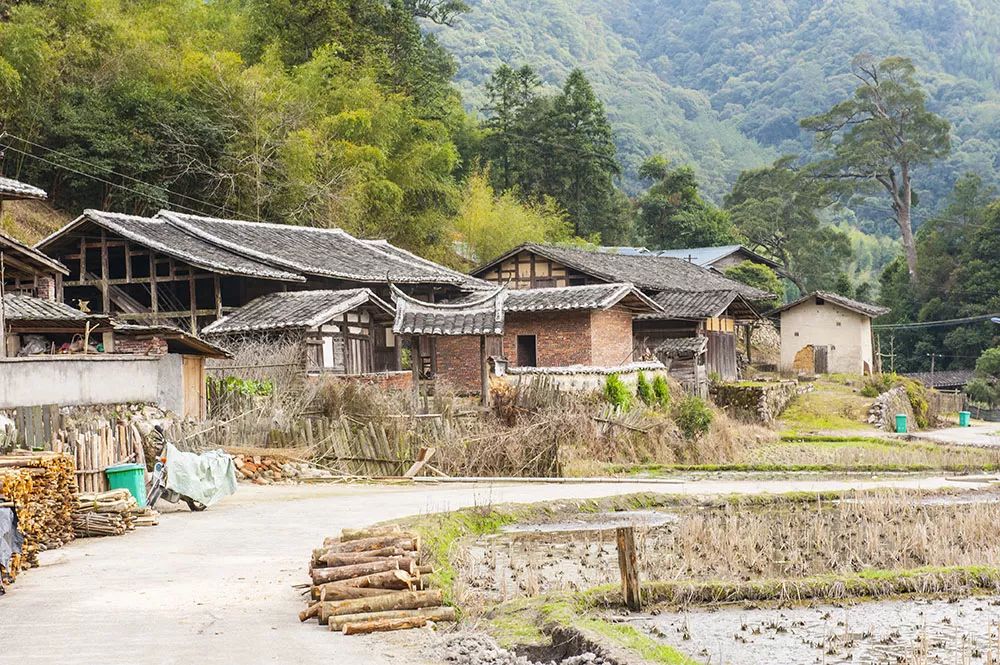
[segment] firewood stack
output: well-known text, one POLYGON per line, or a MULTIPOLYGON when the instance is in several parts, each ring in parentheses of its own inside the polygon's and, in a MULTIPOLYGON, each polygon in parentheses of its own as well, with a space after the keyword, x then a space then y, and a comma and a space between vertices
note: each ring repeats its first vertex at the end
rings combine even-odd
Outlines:
POLYGON ((321 625, 348 635, 424 627, 431 622, 456 621, 455 608, 444 606, 441 590, 429 588, 429 578, 433 571, 430 565, 420 565, 420 536, 396 526, 361 529, 344 529, 340 538, 326 538, 322 547, 314 550, 310 564, 311 585, 309 607, 298 614, 301 622, 315 617, 321 625))
POLYGON ((126 489, 117 489, 106 492, 83 494, 78 495, 73 520, 73 526, 77 537, 115 536, 122 535, 138 526, 152 526, 157 523, 158 513, 148 508, 140 508, 131 493, 126 489))
POLYGON ((73 460, 67 455, 51 453, 22 454, 0 457, 0 501, 13 503, 18 515, 18 527, 25 538, 22 554, 13 556, 10 570, 3 571, 6 579, 13 581, 19 571, 38 564, 38 552, 60 547, 74 539, 74 533, 72 523, 76 492, 75 469, 73 460))

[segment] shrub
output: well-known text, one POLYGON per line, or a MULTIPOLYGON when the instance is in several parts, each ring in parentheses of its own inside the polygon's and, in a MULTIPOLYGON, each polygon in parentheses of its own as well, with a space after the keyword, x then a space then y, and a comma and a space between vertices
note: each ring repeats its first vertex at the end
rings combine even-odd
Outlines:
POLYGON ((887 391, 899 383, 900 378, 897 374, 891 373, 884 373, 870 376, 866 378, 863 386, 860 392, 862 396, 874 398, 887 391))
POLYGON ((901 378, 900 381, 904 388, 911 406, 914 412, 916 423, 919 428, 926 428, 930 425, 929 418, 929 403, 927 395, 927 389, 921 382, 911 379, 901 378))
POLYGON ((652 385, 650 383, 647 379, 644 373, 640 371, 637 376, 637 395, 642 402, 647 406, 653 406, 656 401, 652 385))
POLYGON ((674 418, 685 437, 690 440, 696 439, 708 432, 714 415, 704 400, 696 396, 689 396, 682 400, 675 409, 674 418))
POLYGON ((654 379, 652 387, 656 404, 662 409, 666 409, 670 406, 671 398, 670 388, 666 379, 661 375, 657 375, 654 379))
POLYGON ((617 408, 624 411, 628 410, 631 406, 632 402, 632 396, 628 388, 617 374, 613 373, 607 377, 604 389, 604 396, 606 400, 617 408))

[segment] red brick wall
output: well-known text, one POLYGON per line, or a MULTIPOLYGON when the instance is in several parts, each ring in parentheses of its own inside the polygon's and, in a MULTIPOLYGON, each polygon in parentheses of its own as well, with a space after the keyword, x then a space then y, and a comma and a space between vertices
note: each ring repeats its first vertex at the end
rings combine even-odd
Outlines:
POLYGON ((114 343, 114 352, 122 354, 147 355, 165 355, 168 350, 168 346, 165 340, 161 337, 156 336, 146 339, 139 339, 132 337, 126 337, 115 334, 114 343))
POLYGON ((437 376, 453 385, 461 391, 479 392, 481 379, 480 368, 480 338, 473 336, 439 336, 435 338, 436 352, 437 376))
POLYGON ((517 335, 536 335, 536 346, 537 366, 544 367, 592 364, 592 348, 590 311, 563 311, 561 312, 507 313, 505 322, 504 353, 509 360, 511 366, 517 366, 517 335))
POLYGON ((603 367, 612 366, 633 362, 633 339, 632 324, 633 316, 628 310, 617 308, 603 311, 593 311, 591 317, 592 365, 603 367))
MULTIPOLYGON (((627 310, 613 309, 606 311, 572 311, 529 313, 507 313, 503 341, 503 353, 512 366, 517 366, 517 335, 536 335, 536 358, 538 367, 556 367, 574 365, 611 366, 632 362, 632 315, 627 310)), ((438 376, 463 391, 478 392, 480 388, 480 343, 478 337, 442 337, 436 338, 438 376)))

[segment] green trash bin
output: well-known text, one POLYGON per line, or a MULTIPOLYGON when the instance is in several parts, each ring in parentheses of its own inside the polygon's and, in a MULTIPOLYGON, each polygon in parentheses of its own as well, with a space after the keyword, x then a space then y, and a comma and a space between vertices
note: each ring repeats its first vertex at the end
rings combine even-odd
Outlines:
POLYGON ((971 412, 967 411, 959 411, 959 427, 967 427, 971 426, 971 412))
POLYGON ((139 464, 121 464, 109 467, 104 470, 108 480, 110 489, 127 489, 134 497, 140 507, 146 507, 145 478, 145 468, 139 464))
POLYGON ((896 433, 907 433, 907 414, 896 414, 895 419, 896 433))

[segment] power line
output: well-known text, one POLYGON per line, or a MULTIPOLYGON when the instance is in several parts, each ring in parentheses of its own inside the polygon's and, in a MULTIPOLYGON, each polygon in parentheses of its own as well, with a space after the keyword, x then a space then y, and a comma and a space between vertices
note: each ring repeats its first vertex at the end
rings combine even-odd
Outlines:
POLYGON ((945 320, 909 323, 889 324, 879 324, 871 326, 873 329, 886 330, 920 329, 925 328, 942 327, 967 323, 982 322, 987 321, 994 317, 1000 316, 1000 314, 987 314, 985 315, 945 320))
MULTIPOLYGON (((137 178, 116 172, 109 168, 90 163, 82 159, 31 142, 11 134, 4 132, 0 138, 10 137, 23 141, 28 144, 59 155, 67 157, 81 163, 104 171, 108 173, 178 198, 185 199, 228 215, 228 209, 218 205, 170 190, 160 185, 155 185, 137 178)), ((127 191, 147 200, 154 201, 159 201, 150 194, 78 169, 70 166, 16 147, 8 143, 0 143, 0 148, 16 152, 28 158, 37 160, 52 166, 101 183, 127 191)), ((172 201, 171 207, 197 214, 203 213, 205 209, 198 209, 186 206, 172 201)))

